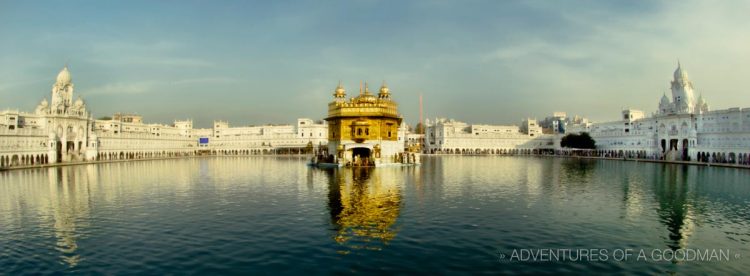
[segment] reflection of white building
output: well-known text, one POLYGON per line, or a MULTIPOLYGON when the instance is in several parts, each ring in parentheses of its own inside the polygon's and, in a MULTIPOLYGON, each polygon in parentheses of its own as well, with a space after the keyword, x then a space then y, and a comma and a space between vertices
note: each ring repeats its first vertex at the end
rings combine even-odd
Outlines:
POLYGON ((239 127, 230 127, 227 122, 216 121, 211 129, 194 129, 192 120, 175 121, 172 125, 144 123, 140 115, 118 113, 105 120, 97 120, 92 118, 84 101, 79 97, 73 101, 74 84, 67 66, 60 71, 52 88, 51 101, 42 100, 33 113, 8 110, 0 112, 0 167, 92 160, 130 159, 169 156, 192 155, 203 151, 220 154, 256 154, 286 152, 300 152, 311 145, 316 147, 327 143, 327 125, 323 122, 318 122, 308 119, 299 119, 296 125, 274 125, 239 127))
POLYGON ((696 98, 693 86, 686 71, 678 64, 671 82, 671 98, 664 94, 659 102, 658 112, 649 117, 642 111, 629 109, 622 111, 620 120, 577 127, 576 129, 569 128, 570 132, 588 131, 595 140, 598 150, 611 151, 618 154, 640 154, 644 156, 669 160, 716 160, 735 163, 742 155, 745 159, 750 151, 750 109, 733 108, 710 111, 709 106, 702 96, 696 98))
POLYGON ((520 127, 513 125, 490 125, 470 124, 449 119, 435 119, 434 121, 426 120, 425 124, 424 149, 425 153, 471 153, 475 154, 482 153, 493 154, 506 153, 522 153, 542 149, 555 149, 555 135, 547 135, 542 133, 542 129, 535 119, 524 120, 520 127))

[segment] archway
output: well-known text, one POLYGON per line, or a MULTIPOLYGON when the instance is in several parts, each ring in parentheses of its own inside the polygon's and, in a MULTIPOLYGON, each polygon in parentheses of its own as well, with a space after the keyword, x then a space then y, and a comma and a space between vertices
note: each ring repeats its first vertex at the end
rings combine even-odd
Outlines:
POLYGON ((663 154, 666 150, 666 139, 661 139, 661 148, 663 154))
POLYGON ((363 148, 357 147, 359 148, 353 148, 352 151, 352 164, 355 166, 369 166, 372 164, 371 155, 371 150, 368 148, 363 148))
POLYGON ((688 139, 683 139, 682 144, 682 159, 680 160, 686 161, 690 161, 689 159, 688 150, 689 144, 688 139))
POLYGON ((61 141, 57 141, 55 147, 56 154, 56 158, 57 162, 61 162, 62 160, 62 150, 63 146, 61 141))

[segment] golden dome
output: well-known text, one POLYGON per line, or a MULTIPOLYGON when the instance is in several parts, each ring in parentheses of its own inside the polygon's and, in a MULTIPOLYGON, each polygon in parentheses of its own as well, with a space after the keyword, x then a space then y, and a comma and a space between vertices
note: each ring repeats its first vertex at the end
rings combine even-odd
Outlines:
POLYGON ((346 92, 342 85, 340 81, 336 89, 335 90, 334 97, 339 98, 345 98, 346 94, 345 92, 346 92))
POLYGON ((383 83, 380 89, 379 97, 382 98, 386 98, 390 96, 390 91, 385 81, 383 81, 383 83))
POLYGON ((354 98, 354 102, 357 103, 376 103, 377 101, 377 97, 376 97, 370 92, 366 82, 365 81, 364 92, 364 93, 359 95, 358 97, 354 98))

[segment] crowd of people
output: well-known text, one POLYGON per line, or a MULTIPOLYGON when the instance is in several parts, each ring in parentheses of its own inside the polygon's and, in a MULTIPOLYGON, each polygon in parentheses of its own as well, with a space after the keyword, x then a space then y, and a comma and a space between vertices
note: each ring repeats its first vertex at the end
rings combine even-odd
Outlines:
POLYGON ((694 160, 689 155, 680 156, 679 152, 675 150, 662 153, 648 153, 645 151, 628 151, 602 150, 566 149, 556 151, 556 155, 567 156, 580 156, 593 157, 614 158, 635 159, 656 160, 679 161, 691 161, 703 163, 733 164, 742 165, 750 165, 750 153, 700 152, 698 152, 694 160))
POLYGON ((425 154, 445 154, 468 155, 543 155, 566 156, 596 157, 603 158, 633 159, 648 160, 682 161, 719 164, 735 164, 739 165, 750 166, 750 153, 698 152, 696 157, 694 158, 677 150, 672 150, 661 153, 660 152, 650 153, 644 150, 631 150, 627 151, 621 150, 570 149, 561 149, 557 150, 541 149, 512 149, 504 150, 500 149, 496 150, 486 149, 451 149, 447 150, 440 150, 429 152, 425 152, 425 154))

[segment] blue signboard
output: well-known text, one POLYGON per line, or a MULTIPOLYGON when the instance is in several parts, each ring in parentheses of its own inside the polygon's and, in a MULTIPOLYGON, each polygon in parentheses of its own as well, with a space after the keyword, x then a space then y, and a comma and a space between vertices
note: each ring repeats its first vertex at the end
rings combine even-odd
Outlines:
POLYGON ((208 144, 209 140, 210 139, 206 137, 202 137, 200 138, 199 139, 199 144, 208 144))

